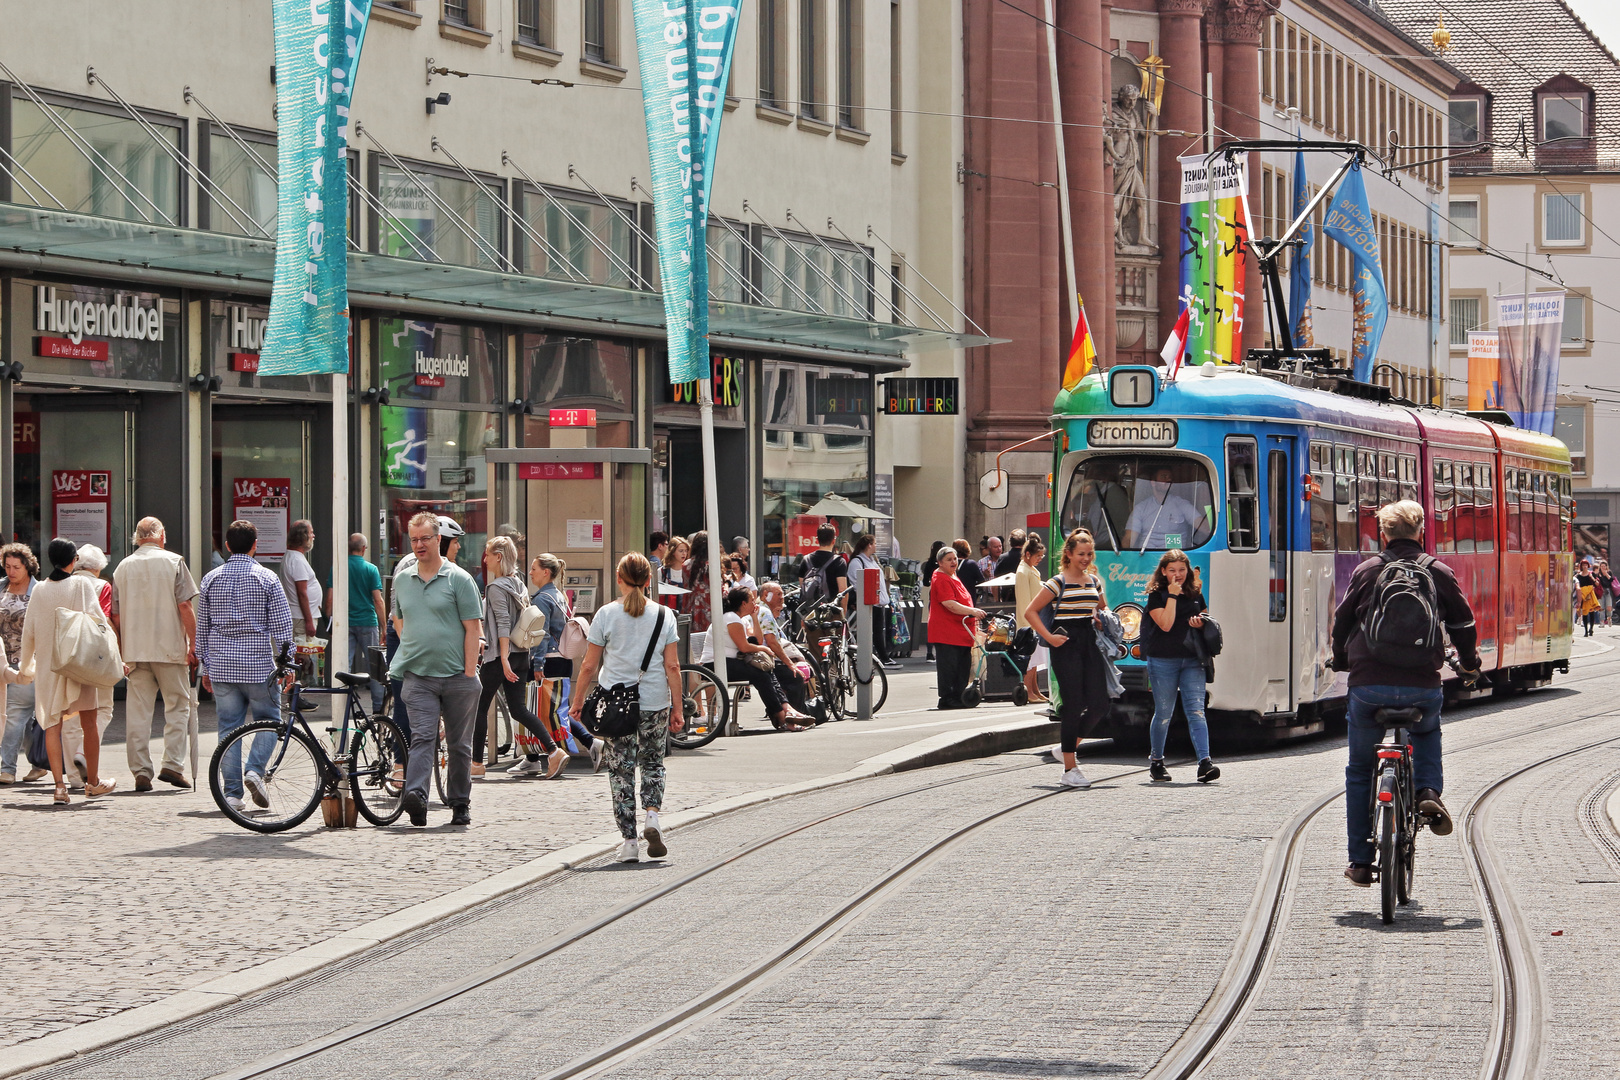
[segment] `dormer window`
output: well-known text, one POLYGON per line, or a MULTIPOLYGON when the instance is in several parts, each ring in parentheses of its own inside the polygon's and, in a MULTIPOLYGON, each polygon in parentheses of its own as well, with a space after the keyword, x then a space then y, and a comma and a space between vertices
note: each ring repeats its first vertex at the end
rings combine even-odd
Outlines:
POLYGON ((1449 117, 1449 145, 1453 147, 1470 146, 1480 142, 1482 128, 1481 119, 1482 101, 1478 98, 1461 98, 1448 101, 1449 117))
POLYGON ((1587 101, 1584 94, 1566 93, 1557 94, 1544 94, 1541 99, 1541 142, 1552 142, 1556 140, 1585 138, 1587 133, 1586 118, 1587 101))

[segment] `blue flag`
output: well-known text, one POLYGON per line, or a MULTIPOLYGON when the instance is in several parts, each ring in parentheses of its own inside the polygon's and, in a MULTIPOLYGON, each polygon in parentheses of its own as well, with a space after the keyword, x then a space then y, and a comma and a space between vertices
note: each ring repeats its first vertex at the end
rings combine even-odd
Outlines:
POLYGON ((1352 357, 1354 379, 1369 382, 1377 351, 1388 316, 1387 295, 1381 265, 1376 222, 1370 210, 1360 165, 1357 161, 1345 178, 1327 216, 1324 232, 1348 248, 1355 262, 1354 300, 1355 306, 1352 357))
MULTIPOLYGON (((1312 286, 1311 255, 1315 240, 1314 227, 1308 220, 1302 227, 1302 245, 1294 250, 1291 263, 1289 309, 1291 316, 1291 336, 1296 347, 1307 347, 1313 344, 1311 301, 1312 286)), ((1310 200, 1303 151, 1298 151, 1295 160, 1291 219, 1296 219, 1305 212, 1310 200)))
POLYGON ((706 3, 696 0, 633 0, 651 172, 661 279, 666 317, 669 379, 674 385, 708 377, 708 266, 706 232, 709 194, 738 19, 738 3, 706 3))
POLYGON ((372 0, 273 0, 278 118, 278 225, 272 299, 259 370, 260 375, 343 373, 349 369, 349 329, 347 291, 348 205, 346 152, 353 85, 372 0))

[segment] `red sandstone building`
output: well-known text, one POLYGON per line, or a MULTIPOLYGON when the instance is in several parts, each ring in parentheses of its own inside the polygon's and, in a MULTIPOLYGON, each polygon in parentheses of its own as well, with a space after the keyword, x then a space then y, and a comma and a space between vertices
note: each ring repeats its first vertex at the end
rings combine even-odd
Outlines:
MULTIPOLYGON (((1380 151, 1396 167, 1388 177, 1368 176, 1369 198, 1380 222, 1392 310, 1378 359, 1421 381, 1433 370, 1445 307, 1443 250, 1431 243, 1445 217, 1446 171, 1437 151, 1389 150, 1392 138, 1405 148, 1445 143, 1446 98, 1459 75, 1421 43, 1357 0, 1144 0, 1054 0, 1055 56, 1073 229, 1075 281, 1065 271, 1044 0, 963 0, 965 309, 987 333, 1008 343, 968 351, 964 383, 968 536, 1009 530, 1043 508, 1050 450, 1042 443, 1003 459, 1013 478, 1012 503, 1005 512, 987 512, 976 502, 977 478, 1006 446, 1044 434, 1073 327, 1068 296, 1078 284, 1101 362, 1158 363, 1158 351, 1178 312, 1180 227, 1178 155, 1202 152, 1212 113, 1216 144, 1231 138, 1303 138, 1318 141, 1360 141, 1380 151)), ((1313 304, 1317 343, 1344 352, 1351 342, 1348 255, 1317 232, 1313 304)), ((1286 223, 1292 188, 1293 154, 1251 154, 1248 203, 1255 235, 1278 235, 1286 223)), ((1265 343, 1258 275, 1251 257, 1245 285, 1244 348, 1265 343)), ((1324 183, 1338 161, 1319 155, 1307 161, 1307 180, 1324 183)))

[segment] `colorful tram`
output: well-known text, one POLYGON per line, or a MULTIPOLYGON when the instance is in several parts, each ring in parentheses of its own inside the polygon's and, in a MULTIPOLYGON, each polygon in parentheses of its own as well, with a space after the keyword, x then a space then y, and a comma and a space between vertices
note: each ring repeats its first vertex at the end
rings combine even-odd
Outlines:
MULTIPOLYGON (((1092 374, 1055 401, 1051 518, 1054 556, 1070 529, 1084 525, 1096 536, 1098 569, 1133 641, 1140 625, 1147 582, 1165 548, 1181 547, 1201 572, 1211 613, 1223 627, 1225 647, 1209 690, 1210 719, 1278 738, 1309 734, 1343 713, 1347 679, 1330 669, 1332 616, 1356 565, 1380 549, 1375 512, 1398 497, 1418 500, 1427 508, 1426 548, 1454 570, 1475 612, 1487 683, 1498 693, 1542 685, 1568 667, 1574 619, 1570 605, 1572 493, 1568 450, 1556 439, 1454 412, 1404 406, 1301 384, 1306 381, 1208 364, 1181 371, 1173 384, 1160 388, 1161 369, 1127 365, 1092 374)), ((1145 664, 1135 646, 1121 665, 1126 692, 1103 734, 1130 737, 1149 722, 1152 706, 1145 664)))

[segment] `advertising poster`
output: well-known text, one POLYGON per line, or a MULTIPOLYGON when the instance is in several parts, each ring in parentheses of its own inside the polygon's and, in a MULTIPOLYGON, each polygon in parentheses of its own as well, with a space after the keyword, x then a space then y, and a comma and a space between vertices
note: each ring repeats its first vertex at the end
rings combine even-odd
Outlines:
MULTIPOLYGON (((872 478, 872 508, 883 513, 893 514, 893 473, 875 473, 872 478)), ((892 555, 893 521, 888 519, 874 519, 870 524, 876 543, 876 554, 881 557, 888 557, 892 555)))
POLYGON ((817 530, 827 519, 818 515, 799 514, 789 520, 787 530, 787 543, 785 557, 791 559, 802 557, 816 550, 819 546, 816 539, 817 530))
POLYGON ((79 470, 54 470, 52 476, 54 535, 71 541, 77 546, 93 544, 105 551, 110 547, 111 472, 107 471, 79 470))
POLYGON ((419 408, 386 407, 381 410, 382 482, 385 486, 418 489, 427 488, 427 419, 426 410, 419 408))
POLYGON ((1564 292, 1533 293, 1529 297, 1528 328, 1523 294, 1496 296, 1502 408, 1506 410, 1518 427, 1551 436, 1560 367, 1561 341, 1564 318, 1564 292))
POLYGON ((1186 366, 1195 367, 1210 359, 1217 363, 1240 363, 1241 333, 1244 315, 1245 262, 1241 253, 1248 232, 1244 209, 1247 184, 1245 159, 1215 160, 1213 183, 1203 155, 1181 158, 1181 290, 1184 297, 1190 297, 1191 309, 1186 366))
POLYGON ((603 548, 603 519, 566 519, 566 547, 570 550, 599 549, 603 548))
POLYGON ((1498 333, 1494 331, 1482 332, 1475 331, 1468 334, 1468 410, 1501 409, 1501 379, 1499 367, 1498 333))
POLYGON ((258 530, 257 557, 259 561, 276 561, 286 555, 290 516, 290 478, 238 478, 233 482, 232 519, 251 522, 258 530))

